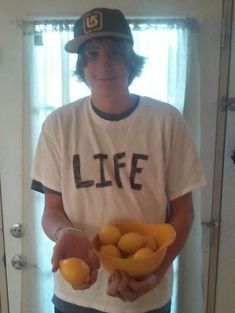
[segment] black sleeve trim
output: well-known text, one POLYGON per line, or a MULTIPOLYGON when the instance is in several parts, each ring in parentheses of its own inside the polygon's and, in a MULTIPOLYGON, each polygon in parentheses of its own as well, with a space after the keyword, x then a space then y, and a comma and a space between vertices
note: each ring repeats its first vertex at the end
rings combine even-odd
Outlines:
POLYGON ((49 188, 45 186, 40 182, 36 180, 32 180, 31 187, 32 190, 45 194, 46 193, 51 193, 61 195, 61 192, 56 191, 49 188))
POLYGON ((39 181, 33 180, 32 179, 31 188, 32 190, 37 191, 41 193, 44 193, 44 187, 39 181))

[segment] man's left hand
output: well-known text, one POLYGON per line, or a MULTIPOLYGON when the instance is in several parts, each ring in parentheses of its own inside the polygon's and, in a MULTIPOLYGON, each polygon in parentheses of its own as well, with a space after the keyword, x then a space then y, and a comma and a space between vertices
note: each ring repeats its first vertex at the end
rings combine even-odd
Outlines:
POLYGON ((135 279, 128 277, 128 276, 125 272, 115 271, 109 276, 108 283, 107 294, 114 297, 117 297, 124 301, 128 301, 133 302, 138 299, 138 298, 158 285, 160 281, 157 276, 158 275, 152 274, 148 275, 143 278, 139 279, 135 279))

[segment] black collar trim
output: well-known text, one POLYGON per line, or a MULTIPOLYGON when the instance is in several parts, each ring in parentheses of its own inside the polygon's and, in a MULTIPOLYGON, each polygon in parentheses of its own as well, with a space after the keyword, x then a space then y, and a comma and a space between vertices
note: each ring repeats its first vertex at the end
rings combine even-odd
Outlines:
POLYGON ((136 98, 134 102, 130 108, 129 108, 125 111, 121 113, 117 114, 112 114, 104 112, 100 110, 91 102, 91 105, 93 110, 97 115, 106 120, 113 121, 118 121, 128 117, 128 116, 132 114, 135 109, 136 109, 139 104, 140 100, 140 96, 136 95, 136 98))

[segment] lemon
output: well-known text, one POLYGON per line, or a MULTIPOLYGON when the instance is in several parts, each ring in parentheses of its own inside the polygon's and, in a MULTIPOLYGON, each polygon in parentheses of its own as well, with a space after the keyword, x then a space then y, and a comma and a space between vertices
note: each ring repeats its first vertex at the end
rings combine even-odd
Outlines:
POLYGON ((152 251, 154 250, 148 247, 144 247, 142 248, 141 248, 134 253, 133 258, 134 259, 142 259, 152 255, 154 251, 152 251))
POLYGON ((157 250, 157 245, 158 247, 157 243, 154 238, 151 237, 147 235, 146 234, 145 239, 146 239, 145 246, 148 247, 152 248, 154 251, 157 250))
POLYGON ((83 260, 79 258, 72 257, 70 258, 60 260, 59 265, 59 267, 61 274, 65 280, 69 282, 75 289, 79 287, 82 284, 89 281, 90 277, 90 269, 88 265, 83 260))
POLYGON ((133 253, 135 252, 142 247, 145 243, 145 236, 135 232, 129 232, 125 234, 121 236, 121 237, 119 240, 117 245, 119 249, 123 252, 128 253, 133 253))
POLYGON ((114 245, 109 244, 107 245, 102 245, 100 249, 100 253, 108 255, 114 257, 119 257, 120 259, 121 255, 121 254, 118 248, 114 245))
POLYGON ((114 244, 115 245, 118 241, 121 236, 121 232, 120 232, 119 228, 114 225, 110 224, 106 224, 108 225, 103 226, 98 234, 99 241, 104 245, 110 244, 114 244))

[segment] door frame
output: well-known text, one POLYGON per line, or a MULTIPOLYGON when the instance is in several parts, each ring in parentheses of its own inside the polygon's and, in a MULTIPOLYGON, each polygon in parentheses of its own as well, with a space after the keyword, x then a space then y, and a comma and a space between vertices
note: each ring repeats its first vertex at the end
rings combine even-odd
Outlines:
POLYGON ((220 234, 221 205, 222 201, 223 174, 224 166, 225 138, 226 132, 226 124, 228 108, 227 104, 229 88, 229 73, 231 53, 231 42, 233 10, 233 0, 223 0, 223 7, 221 24, 221 38, 220 59, 219 82, 218 94, 217 111, 216 136, 214 171, 213 187, 212 200, 212 208, 211 221, 208 226, 211 227, 211 243, 209 259, 208 288, 207 286, 207 298, 206 313, 215 313, 216 295, 217 274, 218 268, 219 238, 220 234))
MULTIPOLYGON (((22 109, 24 105, 23 100, 23 51, 23 42, 21 34, 21 27, 22 21, 25 17, 40 16, 44 16, 48 11, 48 7, 39 5, 37 1, 32 1, 29 6, 27 1, 19 5, 16 1, 14 6, 11 6, 7 0, 3 0, 3 9, 0 13, 0 32, 2 40, 1 51, 2 60, 1 65, 3 69, 0 75, 2 97, 4 104, 0 111, 5 114, 0 114, 1 126, 1 135, 0 141, 4 147, 0 153, 0 158, 3 163, 1 175, 2 175, 2 183, 4 214, 6 255, 8 286, 8 290, 9 304, 11 311, 19 312, 20 307, 20 303, 14 304, 11 298, 14 290, 17 294, 14 298, 18 299, 19 297, 17 289, 21 287, 18 280, 21 275, 21 271, 17 271, 11 268, 11 258, 16 252, 21 251, 21 240, 16 240, 9 235, 9 229, 13 222, 21 222, 21 211, 19 208, 22 204, 22 183, 16 180, 10 180, 7 171, 11 169, 10 174, 14 173, 15 177, 21 177, 22 173, 21 164, 22 149, 21 146, 23 139, 21 131, 23 127, 22 109), (14 211, 14 218, 7 215, 10 211, 14 211), (12 119, 14 115, 18 116, 18 119, 12 119), (15 191, 13 198, 11 191, 15 191), (10 155, 15 156, 10 159, 10 155), (6 140, 10 136, 10 140, 6 140)), ((212 82, 211 87, 214 91, 211 93, 203 90, 202 101, 208 105, 208 111, 217 111, 213 107, 217 100, 217 89, 218 63, 214 64, 219 58, 217 55, 217 48, 218 32, 219 26, 215 20, 221 13, 221 9, 220 1, 209 1, 207 3, 200 0, 196 5, 193 0, 187 1, 179 0, 178 3, 170 1, 160 2, 150 1, 150 5, 148 9, 145 4, 141 4, 141 14, 146 15, 161 11, 166 15, 171 14, 174 10, 175 14, 182 15, 185 11, 189 16, 193 15, 191 7, 195 8, 195 16, 199 18, 205 31, 200 34, 203 43, 202 64, 206 69, 202 78, 202 84, 206 83, 209 77, 212 82), (215 56, 208 55, 208 46, 210 52, 212 47, 211 41, 215 44, 216 50, 215 56), (201 3, 204 13, 195 7, 200 7, 201 3), (210 6, 216 9, 211 14, 210 6)), ((208 189, 203 193, 203 206, 209 210, 211 209, 211 200, 212 196, 210 183, 213 175, 213 160, 212 150, 214 150, 214 133, 213 136, 213 141, 205 152, 203 151, 205 165, 208 166, 207 174, 209 185, 208 189)), ((78 10, 76 3, 71 0, 67 1, 70 5, 60 5, 54 0, 51 3, 49 13, 55 12, 59 15, 64 15, 68 16, 78 10)), ((131 12, 132 5, 123 3, 120 6, 127 14, 131 12)), ((206 134, 203 144, 214 131, 214 127, 209 131, 202 130, 202 138, 206 134)), ((87 3, 83 2, 79 9, 82 11, 88 10, 87 3)), ((138 16, 139 12, 137 6, 133 6, 135 14, 138 16)), ((214 126, 214 115, 209 124, 214 126)), ((202 115, 206 116, 205 112, 203 107, 202 115)), ((135 2, 130 0, 131 4, 135 2)))
POLYGON ((1 276, 0 285, 0 312, 3 313, 9 313, 9 301, 8 296, 7 277, 6 269, 5 254, 4 233, 3 224, 3 215, 2 206, 1 187, 1 179, 0 181, 0 278, 1 276))

